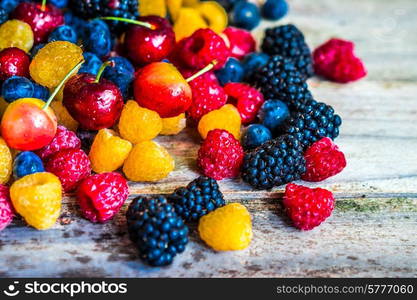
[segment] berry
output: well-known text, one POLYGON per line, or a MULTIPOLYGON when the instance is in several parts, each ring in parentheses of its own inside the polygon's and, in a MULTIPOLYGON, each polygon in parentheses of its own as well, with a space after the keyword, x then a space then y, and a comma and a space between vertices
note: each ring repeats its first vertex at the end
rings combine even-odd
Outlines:
POLYGON ((209 131, 216 129, 223 129, 227 131, 233 135, 237 139, 241 138, 240 137, 241 118, 238 110, 231 104, 227 104, 222 107, 216 110, 211 111, 203 116, 200 120, 198 124, 198 130, 202 138, 205 139, 209 131))
POLYGON ((303 150, 300 142, 294 137, 290 135, 284 135, 280 137, 269 141, 257 148, 251 151, 246 153, 244 159, 242 167, 242 179, 256 189, 270 189, 275 186, 279 186, 299 179, 306 169, 305 164, 305 160, 303 156, 303 150))
POLYGON ((294 226, 302 230, 310 230, 318 226, 331 215, 335 205, 335 200, 332 193, 329 191, 324 189, 318 188, 313 189, 291 183, 286 186, 285 194, 283 202, 284 207, 287 214, 292 221, 294 226))
POLYGON ((201 239, 210 247, 217 251, 225 251, 242 250, 248 247, 251 241, 253 235, 251 217, 246 207, 239 203, 232 203, 222 207, 221 207, 200 218, 198 226, 198 231, 201 239))
POLYGON ((123 171, 127 178, 132 181, 145 182, 155 182, 166 178, 175 166, 175 162, 166 149, 155 142, 151 141, 145 141, 135 145, 126 160, 123 167, 123 171))
POLYGON ((118 212, 128 197, 129 193, 128 185, 126 179, 118 173, 111 172, 109 173, 105 173, 93 175, 88 177, 81 182, 77 190, 76 196, 83 216, 92 222, 97 223, 97 222, 104 223, 113 218, 118 212))
POLYGON ((234 136, 225 130, 216 129, 210 131, 200 148, 198 152, 198 156, 197 161, 198 165, 202 170, 204 175, 219 180, 236 177, 239 173, 244 154, 243 149, 238 140, 234 138, 234 136))
POLYGON ((78 37, 76 32, 71 26, 67 25, 62 25, 57 27, 50 33, 50 34, 48 38, 48 42, 59 41, 67 41, 76 44, 78 40, 78 37))
POLYGON ((196 79, 190 82, 191 92, 192 90, 193 101, 186 114, 194 121, 199 121, 203 116, 212 111, 220 108, 225 105, 227 100, 227 96, 222 87, 218 83, 206 80, 202 77, 197 77, 196 79))
POLYGON ((7 48, 1 51, 0 52, 0 82, 5 80, 13 76, 29 77, 29 68, 30 60, 28 55, 22 50, 13 46, 12 48, 7 48))
POLYGON ((186 120, 184 112, 183 114, 178 115, 177 117, 167 118, 162 118, 162 129, 160 133, 162 135, 175 135, 181 132, 186 126, 186 120))
POLYGON ((262 145, 264 143, 272 139, 272 134, 268 128, 261 124, 252 124, 247 127, 243 133, 242 138, 242 146, 246 149, 252 149, 262 145))
POLYGON ((0 25, 0 51, 6 48, 15 47, 19 48, 27 53, 32 47, 34 43, 34 38, 32 30, 29 24, 19 20, 9 20, 4 23, 0 25))
POLYGON ((54 154, 50 157, 46 163, 45 168, 48 172, 55 174, 61 181, 63 190, 67 192, 74 190, 78 185, 80 181, 90 175, 91 171, 90 161, 88 157, 85 152, 80 149, 66 149, 58 152, 54 154))
POLYGON ((45 170, 41 159, 35 153, 28 151, 23 151, 18 154, 15 159, 13 165, 13 172, 15 179, 18 179, 27 175, 40 172, 44 172, 45 170))
POLYGON ((229 83, 223 87, 228 97, 228 103, 235 104, 240 114, 241 118, 243 124, 247 124, 253 122, 257 115, 258 111, 264 102, 264 98, 261 92, 254 88, 246 84, 242 83, 229 83))
POLYGON ((187 38, 193 34, 197 30, 201 28, 205 28, 208 26, 206 22, 200 12, 194 8, 190 7, 182 7, 179 11, 173 27, 177 41, 181 41, 182 39, 187 38))
POLYGON ((227 61, 225 65, 219 70, 215 72, 216 75, 221 85, 223 86, 230 82, 241 82, 243 78, 244 74, 244 70, 242 65, 241 62, 236 59, 231 57, 227 61))
POLYGON ((306 162, 306 171, 301 178, 306 181, 315 182, 322 181, 339 173, 346 167, 346 162, 345 155, 341 152, 336 144, 329 138, 322 138, 310 146, 304 154, 306 162))
POLYGON ((115 66, 106 67, 103 73, 103 77, 111 81, 118 86, 123 95, 125 99, 128 97, 129 88, 135 76, 135 70, 133 66, 128 59, 123 57, 117 56, 116 57, 112 57, 107 60, 113 62, 115 66))
POLYGON ((231 56, 236 58, 240 60, 250 53, 254 52, 256 48, 256 42, 254 38, 250 32, 243 29, 232 27, 228 27, 222 32, 227 38, 229 45, 231 56))
POLYGON ((33 58, 38 52, 38 51, 46 45, 45 43, 40 43, 32 47, 32 49, 30 51, 30 57, 33 58))
POLYGON ((84 62, 79 70, 79 73, 88 73, 92 75, 96 76, 102 64, 102 61, 98 58, 96 54, 89 52, 84 52, 83 55, 85 62, 84 62))
POLYGON ((323 137, 329 137, 334 140, 339 134, 339 128, 342 122, 342 120, 339 115, 334 114, 334 110, 330 105, 312 100, 308 100, 305 104, 301 104, 295 107, 295 109, 291 114, 290 118, 286 120, 280 129, 280 132, 294 135, 301 143, 304 149, 308 148, 312 144, 323 137))
POLYGON ((91 163, 93 171, 97 173, 111 172, 116 170, 121 167, 128 156, 132 148, 132 144, 128 141, 121 138, 112 130, 107 129, 101 129, 95 137, 93 143, 89 152, 89 156, 91 163))
POLYGON ((166 17, 167 14, 165 0, 139 0, 139 14, 142 16, 153 16, 166 17))
POLYGON ((279 55, 291 59, 298 71, 302 74, 303 78, 308 78, 312 76, 314 72, 313 71, 312 56, 309 48, 304 39, 304 36, 298 28, 292 24, 289 24, 267 29, 265 32, 265 36, 262 43, 262 50, 269 55, 279 55))
POLYGON ((288 12, 288 5, 286 1, 287 0, 267 0, 262 7, 262 14, 264 18, 275 21, 280 19, 284 17, 288 12))
POLYGON ((174 193, 168 196, 168 201, 174 206, 176 213, 186 221, 197 221, 203 216, 216 209, 217 208, 225 205, 225 201, 217 183, 214 179, 201 176, 191 182, 185 187, 177 188, 174 193))
POLYGON ((34 83, 33 82, 33 86, 34 88, 32 97, 35 98, 40 99, 46 102, 48 99, 50 95, 49 90, 45 87, 41 85, 34 83))
POLYGON ((82 37, 84 48, 87 51, 95 54, 99 57, 105 56, 109 54, 111 50, 111 36, 110 31, 106 23, 101 20, 95 19, 88 22, 84 28, 83 36, 82 37))
POLYGON ((0 8, 0 25, 4 23, 8 20, 8 15, 7 11, 2 8, 0 8))
POLYGON ((2 95, 6 101, 10 103, 18 99, 23 98, 32 98, 34 91, 34 86, 32 81, 25 77, 16 76, 12 76, 5 81, 2 86, 2 95))
POLYGON ((229 15, 230 20, 231 24, 237 27, 246 29, 247 30, 251 30, 258 26, 261 20, 260 11, 256 4, 245 1, 238 1, 233 7, 229 15))
POLYGON ((87 24, 87 21, 75 15, 70 11, 66 11, 64 15, 65 20, 65 24, 70 26, 74 29, 77 34, 78 38, 82 37, 84 29, 84 28, 87 24))
POLYGON ((53 5, 58 8, 66 8, 68 4, 69 0, 49 0, 49 3, 53 5))
POLYGON ((183 253, 188 242, 188 228, 183 222, 181 218, 176 214, 173 206, 167 202, 166 198, 159 196, 154 198, 138 197, 133 200, 129 206, 126 215, 129 236, 133 243, 137 246, 140 258, 151 266, 163 266, 171 264, 177 253, 183 253))
POLYGON ((11 152, 4 139, 0 137, 0 184, 4 184, 8 182, 11 174, 12 172, 12 168, 13 158, 11 152))
POLYGON ((331 39, 314 50, 313 54, 314 64, 314 68, 317 74, 327 78, 336 82, 344 83, 357 80, 367 75, 367 72, 362 61, 354 55, 354 44, 351 42, 338 39, 331 39))
POLYGON ((98 131, 91 130, 87 130, 80 128, 78 128, 76 132, 77 137, 80 139, 81 143, 81 148, 87 153, 89 153, 94 140, 96 135, 97 135, 98 131))
POLYGON ((62 190, 60 180, 53 174, 45 172, 28 175, 14 182, 10 189, 10 197, 16 212, 22 216, 28 224, 40 230, 48 229, 54 225, 60 213, 62 196, 62 190))
POLYGON ((263 125, 273 132, 276 132, 279 128, 284 122, 286 120, 290 117, 290 113, 288 107, 284 102, 277 100, 268 100, 262 105, 259 111, 258 115, 259 119, 263 125))
POLYGON ((245 79, 250 79, 252 75, 257 69, 261 68, 266 65, 270 57, 267 54, 259 52, 255 52, 246 56, 243 61, 243 66, 245 74, 245 79))
POLYGON ((36 153, 43 161, 47 161, 52 155, 62 150, 69 149, 81 149, 81 140, 77 137, 75 133, 69 130, 63 126, 59 125, 57 128, 56 134, 50 143, 44 147, 36 151, 36 153))
POLYGON ((226 27, 228 23, 228 17, 227 13, 223 7, 214 1, 205 1, 197 4, 195 7, 207 23, 208 27, 217 33, 221 33, 226 27))
POLYGON ((7 227, 12 221, 14 216, 13 207, 10 198, 9 193, 9 189, 7 186, 0 184, 0 231, 1 231, 7 227))
POLYGON ((18 5, 27 0, 0 0, 0 8, 4 9, 7 13, 11 13, 17 6, 18 5))

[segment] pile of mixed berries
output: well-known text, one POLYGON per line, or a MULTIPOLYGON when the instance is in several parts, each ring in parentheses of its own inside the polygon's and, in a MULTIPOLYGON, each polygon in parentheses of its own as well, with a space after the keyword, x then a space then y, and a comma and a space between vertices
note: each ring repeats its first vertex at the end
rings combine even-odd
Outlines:
MULTIPOLYGON (((157 182, 167 177, 175 168, 175 160, 165 148, 153 140, 159 135, 178 135, 187 125, 199 132, 202 141, 196 160, 202 176, 169 195, 153 197, 137 197, 130 204, 126 214, 129 235, 138 248, 141 259, 154 266, 169 265, 177 253, 184 251, 188 241, 188 222, 198 222, 198 233, 206 244, 218 251, 246 249, 252 238, 251 216, 244 205, 237 203, 227 204, 216 180, 239 178, 254 189, 269 189, 287 184, 283 204, 288 215, 298 229, 309 230, 319 225, 332 213, 335 201, 331 192, 320 188, 312 189, 291 183, 300 179, 312 182, 322 181, 341 172, 346 165, 345 156, 332 141, 338 136, 342 120, 330 105, 317 101, 309 90, 307 81, 314 73, 337 82, 349 82, 364 77, 366 72, 361 60, 355 56, 353 42, 333 38, 312 53, 296 25, 289 24, 267 29, 260 47, 248 30, 259 24, 260 8, 248 1, 64 0, 37 1, 19 0, 0 0, 0 115, 0 231, 10 224, 14 215, 19 215, 31 226, 40 230, 51 228, 60 217, 62 193, 75 193, 82 216, 94 223, 106 223, 117 214, 129 196, 128 182, 157 182), (228 14, 225 9, 229 11, 231 23, 239 27, 228 27, 228 14)), ((266 18, 276 20, 287 14, 288 6, 284 0, 267 0, 261 10, 266 18)))

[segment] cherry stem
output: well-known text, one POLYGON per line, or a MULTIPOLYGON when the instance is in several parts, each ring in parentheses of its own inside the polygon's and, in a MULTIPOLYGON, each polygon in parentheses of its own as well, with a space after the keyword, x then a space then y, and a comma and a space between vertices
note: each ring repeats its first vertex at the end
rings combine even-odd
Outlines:
POLYGON ((69 78, 76 72, 77 72, 79 68, 79 67, 86 61, 82 60, 70 70, 64 78, 54 90, 52 94, 50 96, 45 104, 42 109, 45 110, 48 108, 52 101, 64 85, 69 78))
POLYGON ((186 79, 186 82, 189 82, 206 73, 214 68, 214 67, 218 62, 217 60, 213 60, 213 61, 201 70, 194 74, 190 77, 186 79))
POLYGON ((45 11, 46 7, 46 0, 42 0, 41 9, 41 11, 45 11))
POLYGON ((108 16, 109 17, 103 17, 97 18, 103 20, 121 21, 127 23, 133 24, 145 27, 149 29, 155 29, 155 26, 149 23, 136 20, 130 19, 125 18, 108 16))
POLYGON ((109 66, 114 67, 115 65, 114 61, 107 61, 103 63, 100 68, 96 76, 96 78, 94 82, 95 83, 99 83, 101 77, 103 72, 104 72, 105 68, 109 66))

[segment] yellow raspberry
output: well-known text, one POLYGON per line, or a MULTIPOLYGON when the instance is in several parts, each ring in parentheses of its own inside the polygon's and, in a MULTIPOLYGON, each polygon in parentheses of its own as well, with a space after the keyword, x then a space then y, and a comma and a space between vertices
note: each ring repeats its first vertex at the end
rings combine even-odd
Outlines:
POLYGON ((19 214, 24 218, 27 223, 37 229, 42 230, 47 229, 53 226, 59 216, 61 208, 62 193, 61 182, 54 174, 46 172, 39 173, 36 173, 25 176, 13 183, 10 189, 10 196, 14 207, 19 214))
POLYGON ((252 229, 251 216, 244 205, 237 203, 232 203, 222 207, 221 207, 200 218, 198 226, 198 231, 201 238, 204 242, 216 251, 221 251, 242 250, 248 247, 252 238, 252 229))
POLYGON ((63 107, 62 101, 53 101, 50 106, 53 110, 54 111, 57 118, 58 124, 65 126, 68 130, 75 131, 77 130, 79 123, 75 120, 72 117, 64 106, 63 107))
POLYGON ((197 30, 201 28, 207 28, 208 26, 204 19, 196 9, 188 7, 183 7, 178 11, 178 15, 175 21, 173 28, 176 36, 176 40, 179 41, 184 38, 188 37, 194 33, 197 30))
POLYGON ((177 19, 180 8, 181 10, 183 0, 166 0, 167 9, 172 20, 175 22, 176 18, 177 19))
POLYGON ((12 173, 12 167, 13 159, 12 154, 4 139, 0 137, 0 183, 3 184, 7 183, 9 181, 11 173, 12 173))
POLYGON ((167 177, 171 171, 173 171, 175 164, 174 160, 165 148, 153 141, 144 141, 134 146, 124 164, 123 171, 129 180, 141 182, 155 182, 167 177))
POLYGON ((103 129, 99 131, 94 140, 89 153, 89 156, 91 163, 92 168, 94 172, 99 173, 111 172, 116 170, 122 166, 129 154, 132 149, 132 145, 130 142, 119 137, 115 131, 108 129, 103 129))
POLYGON ((227 26, 228 22, 228 16, 225 10, 218 2, 214 1, 206 1, 198 4, 196 8, 202 16, 208 23, 209 28, 218 33, 222 33, 227 26))
POLYGON ((126 139, 135 144, 144 141, 151 140, 157 136, 160 132, 162 128, 162 121, 158 113, 156 112, 139 106, 137 102, 133 100, 129 100, 125 105, 122 111, 120 118, 118 127, 121 136, 126 139))
POLYGON ((9 20, 0 26, 0 51, 6 48, 12 47, 16 47, 21 49, 27 52, 33 47, 34 39, 33 32, 30 26, 26 23, 22 21, 18 20, 9 20))
POLYGON ((66 41, 56 41, 47 44, 42 48, 38 52, 33 59, 29 67, 30 74, 33 80, 40 84, 50 88, 56 87, 64 78, 69 72, 73 68, 83 59, 82 50, 79 46, 66 41))
POLYGON ((240 137, 241 119, 240 115, 237 109, 231 104, 227 104, 220 108, 221 109, 214 110, 208 113, 201 118, 198 125, 198 130, 202 138, 205 139, 209 131, 216 129, 223 129, 234 135, 235 138, 239 140, 240 137))
POLYGON ((167 10, 165 0, 140 0, 138 8, 140 16, 147 16, 154 15, 159 16, 165 18, 167 14, 167 10))
POLYGON ((160 133, 162 135, 175 135, 181 132, 186 126, 186 120, 185 115, 184 113, 175 117, 169 118, 162 118, 162 129, 160 133))
POLYGON ((0 96, 0 118, 3 115, 9 103, 7 101, 6 102, 4 98, 0 96))

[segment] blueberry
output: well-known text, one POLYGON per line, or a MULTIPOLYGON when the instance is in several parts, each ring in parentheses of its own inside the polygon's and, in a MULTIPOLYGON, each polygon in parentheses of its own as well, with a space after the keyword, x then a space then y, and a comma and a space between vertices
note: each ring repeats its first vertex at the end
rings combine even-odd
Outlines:
POLYGON ((27 78, 18 76, 12 76, 6 80, 3 84, 2 89, 2 95, 5 100, 10 103, 17 99, 24 98, 29 98, 33 97, 34 89, 34 85, 32 81, 27 78))
POLYGON ((267 100, 262 106, 259 111, 258 116, 262 124, 268 128, 273 132, 277 130, 280 125, 288 118, 290 114, 287 106, 284 102, 277 100, 267 100))
POLYGON ((28 2, 24 0, 0 0, 0 8, 4 9, 7 13, 11 13, 17 6, 18 5, 23 2, 28 2))
POLYGON ((76 16, 72 13, 69 11, 67 11, 64 15, 65 23, 66 25, 70 25, 75 31, 77 33, 78 37, 81 37, 83 35, 84 29, 88 23, 84 20, 76 16))
POLYGON ((260 12, 258 6, 252 3, 244 1, 238 1, 234 6, 230 14, 230 18, 231 24, 237 27, 243 28, 247 30, 251 30, 255 28, 260 22, 261 17, 260 12))
POLYGON ((262 9, 262 14, 264 18, 271 20, 278 20, 285 16, 287 14, 288 10, 288 5, 286 1, 284 0, 267 0, 263 6, 262 9))
POLYGON ((45 87, 41 85, 34 83, 33 82, 34 90, 32 97, 35 98, 40 99, 46 102, 48 99, 50 95, 50 94, 49 90, 45 87))
POLYGON ((264 125, 258 124, 252 124, 247 127, 244 131, 242 138, 242 144, 245 149, 250 149, 255 148, 261 145, 272 138, 272 134, 270 130, 266 127, 264 125))
POLYGON ((219 70, 215 73, 221 85, 225 85, 230 82, 241 82, 243 78, 244 72, 244 70, 241 62, 238 60, 234 58, 229 58, 224 66, 219 70))
POLYGON ((79 73, 89 73, 93 75, 97 75, 99 69, 102 64, 102 62, 94 53, 88 52, 84 52, 83 55, 85 61, 82 65, 79 71, 79 73))
POLYGON ((59 8, 63 8, 67 7, 69 1, 67 0, 49 0, 49 3, 59 8))
POLYGON ((8 20, 8 14, 6 10, 2 8, 0 8, 0 25, 4 23, 8 20))
POLYGON ((13 164, 13 172, 15 179, 17 179, 25 176, 31 174, 45 171, 44 168, 42 161, 35 153, 29 151, 26 151, 19 153, 16 157, 13 164))
POLYGON ((99 57, 105 56, 110 53, 111 48, 111 44, 112 44, 110 31, 108 25, 102 20, 95 19, 88 22, 83 31, 82 38, 85 50, 86 51, 91 52, 95 54, 99 57))
POLYGON ((248 78, 252 75, 254 71, 262 67, 267 63, 269 59, 269 55, 262 53, 258 52, 254 52, 246 56, 243 61, 243 66, 245 74, 245 77, 248 78))
POLYGON ((114 67, 110 67, 110 66, 105 69, 103 73, 103 77, 111 81, 117 85, 123 94, 123 96, 127 99, 129 87, 134 78, 135 69, 128 59, 121 57, 117 56, 109 59, 109 61, 114 61, 114 67))
POLYGON ((67 25, 63 25, 55 28, 51 33, 48 38, 48 42, 57 41, 67 41, 75 44, 78 40, 77 34, 73 28, 71 26, 67 25))
POLYGON ((45 46, 47 44, 41 43, 36 45, 31 49, 31 50, 30 54, 32 58, 37 54, 39 50, 45 46))

